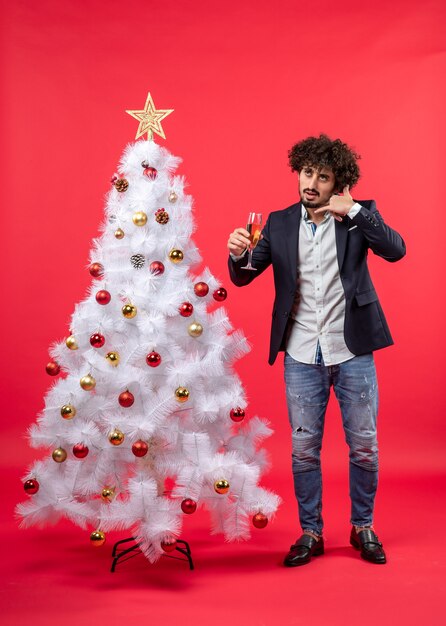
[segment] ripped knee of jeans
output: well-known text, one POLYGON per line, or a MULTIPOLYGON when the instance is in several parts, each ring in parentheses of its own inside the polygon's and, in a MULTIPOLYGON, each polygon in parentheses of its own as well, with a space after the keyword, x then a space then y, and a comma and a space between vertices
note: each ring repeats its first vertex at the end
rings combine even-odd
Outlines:
POLYGON ((320 465, 320 456, 322 441, 320 434, 313 434, 306 432, 302 426, 296 426, 293 431, 292 438, 292 453, 293 467, 298 471, 309 471, 318 468, 320 465))

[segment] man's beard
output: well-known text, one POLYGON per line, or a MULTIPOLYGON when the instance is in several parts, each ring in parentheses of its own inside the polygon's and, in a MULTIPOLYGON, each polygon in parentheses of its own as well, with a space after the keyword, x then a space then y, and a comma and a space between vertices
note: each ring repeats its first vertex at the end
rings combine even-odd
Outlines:
POLYGON ((317 209, 321 208, 328 203, 320 200, 320 194, 314 190, 308 188, 304 188, 301 193, 301 200, 303 205, 306 209, 310 208, 311 209, 317 209), (317 195, 315 199, 311 200, 306 200, 304 195, 306 191, 310 192, 311 191, 317 195))
POLYGON ((325 202, 312 201, 308 201, 304 199, 301 199, 302 203, 305 208, 317 209, 327 205, 327 203, 325 202))

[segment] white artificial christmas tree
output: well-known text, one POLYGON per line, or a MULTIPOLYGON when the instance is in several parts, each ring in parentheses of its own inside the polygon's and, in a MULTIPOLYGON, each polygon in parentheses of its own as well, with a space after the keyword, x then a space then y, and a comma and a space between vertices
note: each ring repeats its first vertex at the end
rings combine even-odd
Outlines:
POLYGON ((259 479, 267 464, 265 451, 258 446, 271 432, 267 422, 257 417, 245 420, 246 396, 232 364, 250 349, 241 331, 233 331, 224 308, 215 304, 226 299, 226 291, 207 269, 196 275, 201 258, 193 242, 192 198, 184 192, 185 180, 174 173, 181 160, 153 141, 153 131, 164 137, 160 122, 170 111, 156 111, 149 93, 144 111, 128 111, 141 122, 137 138, 147 132, 149 139, 137 141, 126 148, 107 200, 101 236, 94 240, 90 256, 90 272, 94 278, 86 298, 74 308, 69 338, 53 345, 47 371, 52 375, 63 373, 45 395, 45 408, 29 431, 32 446, 50 448, 49 458, 36 462, 26 475, 24 487, 30 498, 16 508, 24 526, 57 521, 62 515, 84 528, 92 528, 91 543, 101 546, 109 529, 129 529, 151 562, 173 548, 181 530, 183 514, 192 514, 201 503, 211 511, 214 532, 222 532, 228 540, 250 537, 250 524, 263 528, 278 508, 280 497, 259 486, 259 479))

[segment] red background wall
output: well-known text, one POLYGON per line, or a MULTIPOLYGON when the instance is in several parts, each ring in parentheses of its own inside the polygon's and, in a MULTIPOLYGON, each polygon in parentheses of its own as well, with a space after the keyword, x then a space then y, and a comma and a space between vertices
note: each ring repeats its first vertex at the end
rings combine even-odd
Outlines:
MULTIPOLYGON (((445 4, 439 1, 374 2, 361 7, 354 1, 281 2, 138 2, 24 1, 3 4, 2 141, 2 229, 3 281, 2 333, 3 433, 12 444, 3 452, 8 460, 32 458, 21 435, 40 409, 49 380, 44 372, 49 343, 68 334, 67 324, 75 303, 82 299, 90 278, 84 267, 103 212, 103 198, 124 146, 135 136, 137 124, 124 110, 142 108, 149 89, 158 107, 176 109, 164 122, 168 149, 185 159, 180 170, 187 178, 195 200, 196 240, 205 262, 230 290, 227 306, 233 324, 244 329, 254 348, 238 367, 249 393, 252 411, 270 418, 277 433, 269 444, 274 453, 288 446, 281 362, 272 369, 266 364, 273 279, 266 275, 244 291, 229 285, 226 268, 226 242, 230 230, 244 223, 248 210, 268 212, 288 206, 297 199, 297 178, 287 167, 287 150, 296 140, 321 130, 351 143, 362 155, 363 176, 354 193, 355 198, 374 198, 388 223, 401 232, 407 243, 408 256, 395 266, 371 257, 373 275, 397 345, 376 354, 381 387, 381 456, 385 468, 414 472, 443 465, 444 403, 442 360, 444 307, 444 160, 443 155, 445 95, 445 4)), ((325 447, 326 462, 337 466, 346 464, 337 410, 326 426, 336 432, 325 447)))
POLYGON ((0 330, 1 404, 0 475, 3 590, 2 617, 10 626, 46 625, 61 617, 66 625, 101 621, 110 625, 150 619, 154 623, 196 624, 198 618, 216 626, 231 624, 392 625, 397 617, 404 625, 444 624, 443 582, 446 559, 437 531, 446 523, 444 428, 444 189, 446 4, 440 0, 302 1, 126 0, 0 0, 1 91, 0 110, 2 300, 0 330), (116 539, 109 536, 104 550, 95 551, 88 543, 88 533, 61 521, 55 529, 18 531, 13 506, 24 497, 20 477, 37 453, 29 448, 24 433, 43 406, 43 397, 51 381, 44 371, 50 343, 67 335, 70 316, 89 286, 88 253, 103 216, 104 196, 123 149, 135 136, 137 123, 123 111, 142 108, 149 89, 158 107, 176 109, 164 122, 168 149, 185 159, 179 171, 187 177, 195 200, 196 240, 206 263, 228 288, 227 310, 235 327, 244 329, 254 348, 237 366, 250 398, 250 413, 269 417, 276 433, 266 442, 274 465, 263 481, 285 499, 273 525, 254 533, 250 543, 225 545, 220 537, 209 537, 209 520, 199 512, 185 520, 184 536, 191 543, 197 568, 190 574, 182 564, 163 558, 154 567, 137 558, 110 576, 110 549, 116 539), (377 524, 390 560, 383 569, 363 562, 348 544, 347 454, 336 403, 330 405, 323 453, 327 552, 300 572, 281 567, 286 548, 298 533, 289 457, 290 445, 280 361, 272 369, 266 364, 273 281, 268 274, 241 291, 229 284, 226 267, 228 234, 254 210, 267 214, 297 200, 297 177, 287 168, 287 150, 296 140, 320 131, 343 138, 361 153, 363 177, 353 196, 375 199, 385 219, 406 238, 408 256, 395 265, 370 257, 374 280, 397 344, 376 354, 380 384, 381 487, 377 499, 377 524))
MULTIPOLYGON (((2 360, 3 404, 2 455, 6 463, 24 467, 35 456, 22 436, 43 405, 43 396, 50 382, 44 371, 50 343, 67 335, 69 317, 90 283, 86 266, 91 239, 97 234, 109 181, 126 143, 133 140, 138 125, 124 110, 141 108, 150 89, 157 107, 176 109, 163 123, 167 138, 165 145, 184 160, 180 170, 188 179, 195 201, 196 241, 210 270, 228 287, 227 309, 234 326, 243 328, 254 348, 237 366, 250 397, 250 412, 270 418, 276 434, 268 441, 275 467, 267 482, 274 487, 283 475, 291 498, 288 432, 280 361, 272 369, 266 364, 273 280, 267 275, 242 291, 230 285, 226 268, 228 232, 245 222, 247 212, 255 209, 265 214, 293 203, 297 197, 297 178, 287 167, 287 149, 300 138, 322 131, 347 141, 361 153, 363 177, 354 192, 355 198, 374 198, 388 223, 400 232, 407 242, 408 256, 395 266, 371 257, 372 273, 397 345, 376 354, 381 390, 380 434, 383 472, 412 473, 444 469, 444 254, 444 206, 445 6, 440 0, 379 2, 364 4, 348 0, 308 3, 288 1, 212 2, 202 0, 178 2, 40 0, 1 2, 3 20, 1 121, 2 151, 2 360)), ((323 463, 333 471, 346 472, 347 457, 336 405, 330 406, 323 463)))

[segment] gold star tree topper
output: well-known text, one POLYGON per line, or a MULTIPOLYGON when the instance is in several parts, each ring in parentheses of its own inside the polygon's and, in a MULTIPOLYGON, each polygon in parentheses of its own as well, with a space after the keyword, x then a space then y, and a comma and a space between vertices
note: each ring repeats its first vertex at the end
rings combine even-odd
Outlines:
POLYGON ((148 134, 147 140, 153 140, 153 132, 165 139, 165 135, 161 124, 161 120, 168 116, 174 110, 157 110, 153 102, 150 92, 149 91, 146 101, 145 106, 143 110, 127 110, 126 112, 140 122, 135 139, 138 139, 146 133, 148 134))

